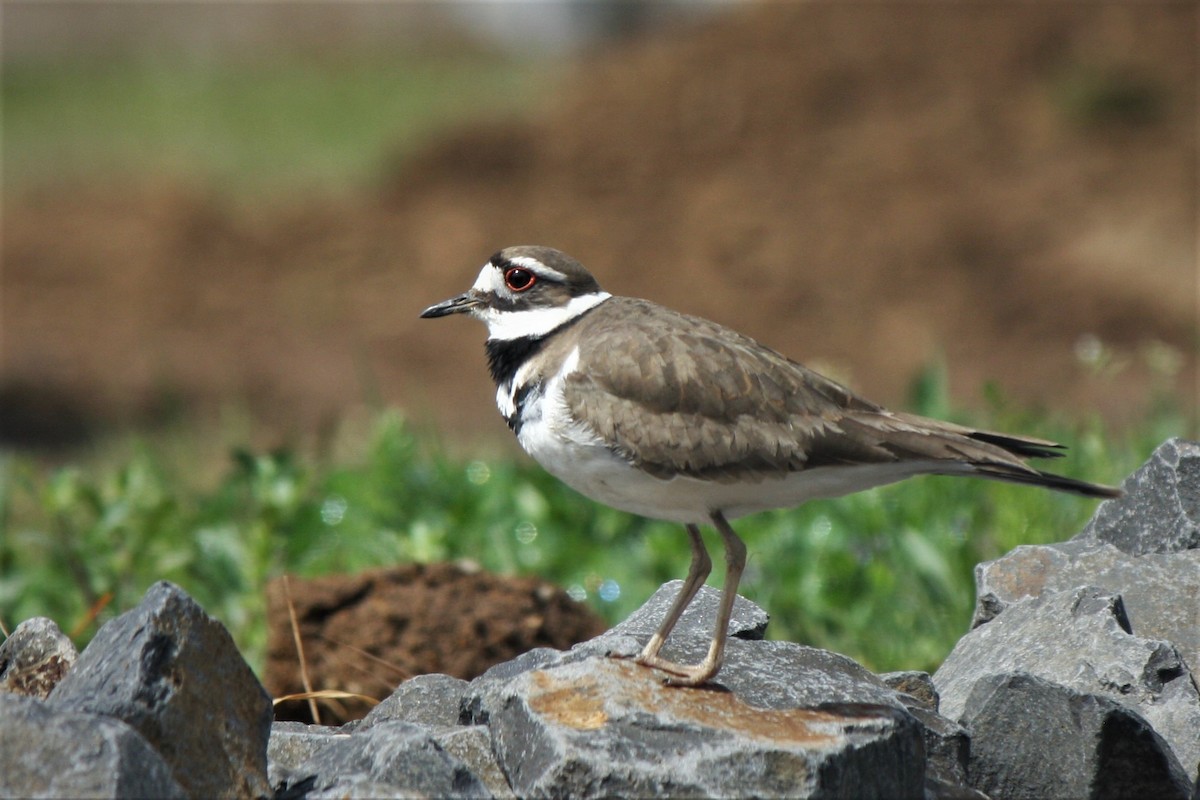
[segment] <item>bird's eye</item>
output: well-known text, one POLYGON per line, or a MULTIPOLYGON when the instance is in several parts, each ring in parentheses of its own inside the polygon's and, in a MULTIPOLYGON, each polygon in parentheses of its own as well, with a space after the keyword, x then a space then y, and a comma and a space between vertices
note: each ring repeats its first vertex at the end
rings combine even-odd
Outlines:
POLYGON ((530 271, 526 269, 518 267, 511 267, 505 271, 504 278, 506 286, 511 290, 517 292, 522 292, 532 287, 536 281, 536 276, 530 271))

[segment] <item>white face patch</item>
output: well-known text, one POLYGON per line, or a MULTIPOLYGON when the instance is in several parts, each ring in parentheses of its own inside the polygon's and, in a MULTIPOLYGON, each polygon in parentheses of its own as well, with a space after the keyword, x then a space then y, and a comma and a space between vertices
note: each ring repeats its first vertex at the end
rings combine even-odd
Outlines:
MULTIPOLYGON (((511 295, 511 291, 504 285, 503 274, 496 266, 490 262, 485 264, 472 288, 482 292, 492 292, 511 295)), ((563 283, 568 282, 568 276, 561 272, 551 268, 534 258, 517 256, 509 260, 510 265, 524 268, 533 273, 540 278, 563 283)))
MULTIPOLYGON (((490 340, 510 340, 528 337, 539 337, 546 334, 611 297, 608 292, 599 291, 572 298, 565 306, 541 307, 522 310, 498 310, 484 306, 475 307, 471 311, 472 315, 487 324, 490 340)), ((490 294, 503 298, 513 298, 517 295, 505 285, 503 273, 490 262, 484 265, 472 287, 473 291, 483 294, 490 294)), ((569 280, 568 276, 531 257, 518 256, 510 259, 509 264, 529 270, 541 279, 565 283, 569 280)))
POLYGON ((503 340, 543 336, 611 297, 608 292, 595 292, 573 298, 564 306, 543 307, 516 311, 500 311, 482 306, 471 310, 473 314, 487 325, 490 339, 503 340))
POLYGON ((491 292, 499 294, 506 289, 503 284, 502 277, 497 269, 490 263, 484 265, 471 289, 481 292, 491 292))

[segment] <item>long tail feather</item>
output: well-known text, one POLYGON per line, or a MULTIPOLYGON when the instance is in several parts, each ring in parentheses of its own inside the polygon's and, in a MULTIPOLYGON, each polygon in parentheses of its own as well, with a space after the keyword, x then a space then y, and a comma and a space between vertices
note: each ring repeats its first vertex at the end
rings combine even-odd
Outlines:
POLYGON ((975 466, 974 472, 981 477, 1016 483, 1040 486, 1051 489, 1096 498, 1114 498, 1123 496, 1123 492, 1120 488, 1091 483, 1038 470, 1022 471, 1007 468, 1001 465, 983 464, 975 466))
POLYGON ((1111 498, 1123 496, 1119 488, 1091 483, 1042 471, 1028 465, 1024 458, 1055 458, 1064 456, 1066 447, 1055 442, 1038 438, 983 431, 907 414, 884 414, 856 417, 860 424, 878 424, 893 421, 910 426, 915 435, 904 436, 902 431, 889 430, 889 443, 902 442, 910 447, 909 458, 921 452, 935 459, 958 460, 961 469, 949 468, 945 471, 950 474, 973 474, 981 477, 1043 487, 1095 498, 1111 498), (946 450, 954 455, 949 459, 946 450))

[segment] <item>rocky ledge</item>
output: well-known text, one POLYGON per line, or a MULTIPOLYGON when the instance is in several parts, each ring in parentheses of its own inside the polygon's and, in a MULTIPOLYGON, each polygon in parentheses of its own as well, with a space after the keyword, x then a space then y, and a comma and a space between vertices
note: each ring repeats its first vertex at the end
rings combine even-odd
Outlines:
MULTIPOLYGON (((1200 660, 1200 444, 1171 439, 1125 482, 1126 497, 1103 503, 1085 530, 1067 543, 1018 549, 977 569, 979 602, 974 624, 934 676, 913 672, 875 675, 845 656, 793 643, 763 640, 767 615, 739 598, 720 684, 700 689, 673 688, 631 661, 680 586, 667 583, 641 610, 613 629, 570 650, 534 649, 467 682, 439 674, 409 679, 364 719, 335 728, 272 721, 271 702, 223 628, 177 587, 163 582, 152 587, 138 607, 105 625, 81 655, 48 620, 27 620, 0 648, 0 796, 375 798, 379 797, 646 796, 652 795, 925 798, 1149 797, 1200 800, 1200 696, 1192 669, 1200 660)), ((666 654, 693 661, 702 655, 718 593, 707 588, 680 623, 666 654)))

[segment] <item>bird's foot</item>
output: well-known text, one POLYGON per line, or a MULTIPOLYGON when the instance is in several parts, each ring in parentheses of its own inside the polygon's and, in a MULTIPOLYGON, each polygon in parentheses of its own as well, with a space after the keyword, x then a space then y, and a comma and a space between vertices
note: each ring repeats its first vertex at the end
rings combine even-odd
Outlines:
POLYGON ((642 654, 634 658, 637 664, 669 673, 669 677, 664 679, 663 683, 670 686, 693 687, 700 686, 709 682, 717 673, 720 665, 707 659, 699 664, 695 665, 683 665, 660 657, 656 655, 649 656, 642 654))

